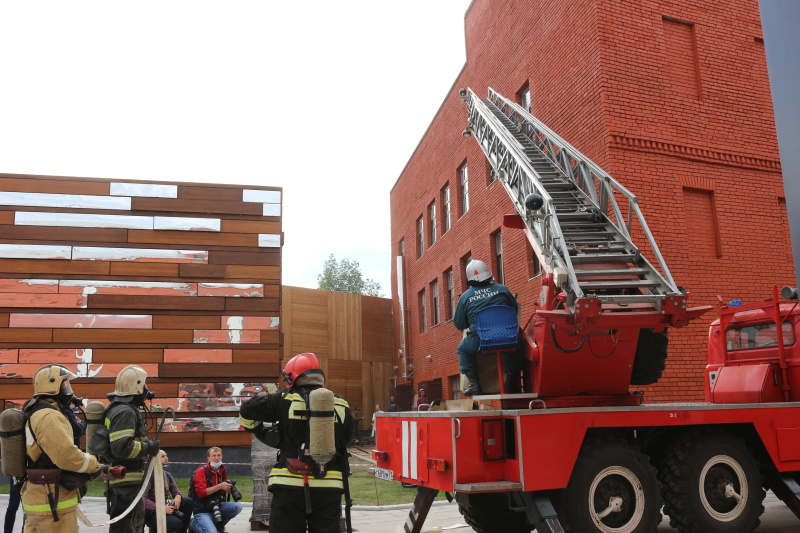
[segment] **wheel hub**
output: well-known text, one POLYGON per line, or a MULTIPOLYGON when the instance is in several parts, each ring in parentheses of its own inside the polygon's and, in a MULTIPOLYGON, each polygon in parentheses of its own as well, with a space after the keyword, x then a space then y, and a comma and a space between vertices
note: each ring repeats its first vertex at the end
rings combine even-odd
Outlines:
POLYGON ((591 486, 589 494, 589 503, 592 520, 601 531, 611 533, 628 533, 634 530, 641 520, 644 512, 644 493, 638 478, 627 468, 615 466, 604 469, 596 476, 591 486))
POLYGON ((717 520, 725 522, 735 520, 742 512, 746 504, 748 493, 747 481, 742 468, 737 461, 728 456, 720 455, 712 458, 705 465, 700 475, 699 482, 699 490, 702 503, 707 512, 717 520))

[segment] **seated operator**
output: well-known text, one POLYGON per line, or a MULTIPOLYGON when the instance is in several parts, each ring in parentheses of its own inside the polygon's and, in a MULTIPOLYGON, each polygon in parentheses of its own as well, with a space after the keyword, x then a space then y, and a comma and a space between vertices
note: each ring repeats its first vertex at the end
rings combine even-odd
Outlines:
MULTIPOLYGON (((167 533, 186 533, 191 519, 193 504, 192 499, 182 495, 171 473, 164 471, 164 482, 166 506, 166 515, 167 533)), ((157 524, 156 509, 156 496, 155 485, 152 479, 144 496, 145 510, 145 523, 151 532, 155 533, 157 524)), ((162 449, 159 453, 160 461, 165 469, 169 462, 166 451, 162 449)))
MULTIPOLYGON (((503 305, 511 307, 516 311, 518 307, 516 300, 506 287, 499 283, 492 283, 494 277, 485 262, 473 260, 466 266, 466 277, 469 288, 460 296, 453 320, 454 325, 460 330, 470 329, 458 346, 458 351, 460 371, 468 377, 469 387, 463 394, 468 397, 482 393, 478 375, 476 356, 479 352, 480 342, 476 329, 476 315, 479 310, 490 306, 503 305)), ((505 360, 506 371, 505 376, 505 393, 518 393, 522 367, 522 356, 518 349, 517 352, 508 354, 505 360)))
POLYGON ((194 488, 194 517, 191 522, 191 529, 197 533, 221 533, 225 531, 225 525, 242 511, 242 505, 237 501, 242 498, 232 481, 228 481, 227 473, 222 462, 222 450, 218 447, 212 447, 207 452, 208 462, 202 466, 195 472, 191 481, 194 488), (236 502, 227 501, 232 494, 236 502))

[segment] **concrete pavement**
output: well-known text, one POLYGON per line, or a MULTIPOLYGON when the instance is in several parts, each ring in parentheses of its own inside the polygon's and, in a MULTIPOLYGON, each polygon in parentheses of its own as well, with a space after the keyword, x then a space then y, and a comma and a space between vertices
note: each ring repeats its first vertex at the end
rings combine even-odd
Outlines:
MULTIPOLYGON (((408 515, 410 505, 377 507, 359 506, 354 507, 352 514, 354 530, 358 533, 402 533, 404 523, 408 515)), ((757 533, 797 533, 800 529, 800 522, 782 502, 769 492, 765 501, 765 513, 761 516, 762 525, 757 529, 757 533)), ((435 502, 427 518, 423 531, 438 531, 460 533, 472 533, 473 529, 467 526, 455 503, 435 502)), ((80 507, 92 523, 99 523, 109 519, 105 512, 105 500, 101 498, 86 498, 80 507)), ((228 524, 227 529, 229 533, 245 533, 251 531, 249 519, 251 514, 251 504, 244 503, 243 512, 228 524)), ((104 533, 108 531, 108 527, 90 528, 80 524, 81 531, 88 533, 93 532, 104 533)), ((665 518, 657 529, 659 533, 674 532, 665 518)), ((21 510, 13 533, 22 533, 22 515, 21 510)), ((7 509, 8 495, 0 495, 0 509, 7 509)))

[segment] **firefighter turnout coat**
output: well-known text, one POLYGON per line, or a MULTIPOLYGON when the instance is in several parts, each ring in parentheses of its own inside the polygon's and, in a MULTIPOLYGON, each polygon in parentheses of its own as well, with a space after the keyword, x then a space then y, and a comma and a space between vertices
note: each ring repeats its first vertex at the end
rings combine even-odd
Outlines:
MULTIPOLYGON (((270 473, 268 485, 270 490, 277 488, 289 488, 302 490, 304 485, 304 476, 290 472, 287 466, 288 459, 300 457, 299 451, 302 445, 308 446, 309 423, 305 414, 308 409, 306 399, 311 391, 321 387, 317 385, 296 385, 292 388, 276 393, 253 397, 240 407, 240 421, 247 430, 256 430, 262 422, 279 423, 280 441, 278 461, 270 473)), ((310 489, 323 489, 343 491, 342 468, 345 463, 346 445, 352 437, 354 426, 348 403, 343 397, 334 394, 335 432, 337 455, 325 465, 325 475, 319 478, 308 476, 310 489)))
MULTIPOLYGON (((54 400, 46 399, 39 399, 36 404, 49 403, 54 408, 32 408, 29 423, 26 427, 26 452, 31 461, 35 462, 43 458, 44 453, 55 466, 61 470, 86 474, 91 474, 100 470, 100 465, 95 457, 80 450, 74 443, 72 428, 68 420, 54 400)), ((26 482, 21 491, 23 509, 27 515, 38 516, 52 516, 47 493, 47 486, 26 482)), ((61 486, 58 491, 58 500, 56 508, 59 515, 74 511, 79 502, 79 490, 70 491, 61 486)), ((39 464, 33 468, 49 468, 50 466, 39 464)), ((55 486, 50 486, 51 491, 55 496, 55 486)))
POLYGON ((148 434, 146 425, 136 405, 129 401, 123 401, 131 397, 113 397, 112 403, 106 411, 104 424, 108 431, 111 450, 113 458, 107 458, 113 461, 114 465, 126 466, 127 472, 123 479, 112 479, 110 483, 112 487, 122 487, 140 484, 143 478, 143 469, 144 459, 148 456, 147 449, 148 434))

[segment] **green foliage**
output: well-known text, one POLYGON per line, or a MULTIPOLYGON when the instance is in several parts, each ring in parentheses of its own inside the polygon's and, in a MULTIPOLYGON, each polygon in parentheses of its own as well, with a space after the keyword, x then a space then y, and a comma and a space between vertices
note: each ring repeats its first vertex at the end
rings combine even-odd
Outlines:
POLYGON ((323 264, 323 272, 317 276, 318 289, 329 291, 364 295, 369 296, 383 297, 380 284, 371 279, 364 279, 358 262, 347 258, 338 261, 332 253, 323 264))

